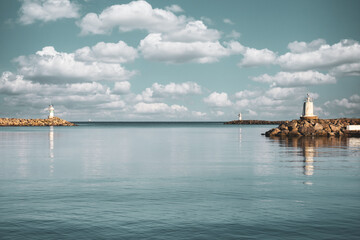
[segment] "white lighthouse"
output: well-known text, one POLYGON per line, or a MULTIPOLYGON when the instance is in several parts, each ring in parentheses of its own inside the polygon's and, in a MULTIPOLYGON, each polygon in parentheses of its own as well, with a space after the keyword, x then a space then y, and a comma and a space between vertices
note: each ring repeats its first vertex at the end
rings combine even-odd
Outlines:
POLYGON ((238 120, 241 121, 242 119, 242 114, 240 112, 238 115, 238 120))
POLYGON ((303 105, 303 109, 302 116, 299 118, 304 119, 318 119, 318 116, 314 115, 313 112, 313 101, 309 94, 307 94, 307 96, 305 100, 303 105))
POLYGON ((48 119, 49 117, 49 119, 54 118, 54 109, 53 105, 49 105, 49 109, 48 107, 49 113, 48 119))

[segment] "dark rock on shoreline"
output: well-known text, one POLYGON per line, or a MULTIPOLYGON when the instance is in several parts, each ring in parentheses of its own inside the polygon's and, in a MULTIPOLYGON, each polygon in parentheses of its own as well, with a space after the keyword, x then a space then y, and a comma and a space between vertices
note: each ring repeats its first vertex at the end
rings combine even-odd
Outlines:
POLYGON ((273 121, 257 120, 235 120, 227 122, 223 123, 225 124, 236 124, 253 125, 272 125, 285 123, 285 121, 273 121))
POLYGON ((352 134, 345 129, 349 125, 360 125, 360 119, 352 119, 342 118, 340 119, 324 119, 302 120, 297 120, 287 121, 277 127, 270 130, 264 134, 268 137, 274 136, 281 137, 289 137, 312 136, 346 136, 352 134))
POLYGON ((76 126, 76 125, 72 123, 57 117, 53 117, 55 118, 47 119, 28 119, 8 118, 0 118, 0 126, 76 126))

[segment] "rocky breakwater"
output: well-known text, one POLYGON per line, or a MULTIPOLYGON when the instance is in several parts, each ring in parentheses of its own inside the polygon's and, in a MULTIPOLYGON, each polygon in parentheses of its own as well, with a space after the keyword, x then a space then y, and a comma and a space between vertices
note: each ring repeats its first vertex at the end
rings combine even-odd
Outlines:
POLYGON ((285 121, 274 121, 258 120, 235 120, 227 122, 223 123, 225 124, 235 124, 252 125, 272 125, 285 123, 285 121))
POLYGON ((312 136, 345 136, 349 134, 346 130, 347 125, 360 125, 360 119, 352 119, 342 118, 340 119, 327 119, 305 120, 298 120, 286 121, 285 123, 281 124, 276 128, 274 128, 266 132, 265 135, 269 137, 274 136, 282 137, 283 136, 291 137, 312 136))
POLYGON ((0 118, 0 126, 76 126, 76 125, 72 123, 57 117, 53 117, 55 118, 47 119, 28 119, 8 118, 0 118))

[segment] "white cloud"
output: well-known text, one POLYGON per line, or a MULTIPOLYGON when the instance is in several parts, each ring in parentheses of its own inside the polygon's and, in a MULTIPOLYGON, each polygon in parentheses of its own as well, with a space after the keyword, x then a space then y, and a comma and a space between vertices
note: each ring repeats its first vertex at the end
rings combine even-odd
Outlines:
POLYGON ((40 90, 42 86, 38 83, 33 83, 29 81, 23 79, 23 76, 19 75, 14 75, 13 73, 9 72, 3 72, 1 77, 0 80, 0 93, 11 94, 20 94, 28 92, 36 91, 36 92, 40 90))
POLYGON ((264 94, 267 94, 265 95, 274 99, 286 99, 290 97, 290 98, 295 96, 294 95, 299 91, 299 88, 287 88, 275 87, 270 89, 264 94))
POLYGON ((325 44, 324 40, 316 40, 314 44, 314 41, 309 44, 303 43, 290 43, 289 48, 295 52, 290 52, 283 55, 278 58, 277 62, 283 69, 288 70, 294 71, 323 68, 331 68, 345 64, 356 63, 360 63, 360 46, 357 41, 349 40, 343 40, 338 43, 331 45, 325 44))
POLYGON ((226 18, 222 20, 224 21, 223 22, 227 24, 233 25, 234 24, 230 19, 226 18))
POLYGON ((210 106, 223 107, 229 106, 233 104, 231 102, 228 98, 228 97, 227 93, 223 92, 222 93, 212 92, 208 97, 204 98, 204 102, 210 105, 210 106))
POLYGON ((110 32, 114 27, 118 27, 122 31, 128 31, 138 29, 146 30, 150 32, 166 32, 176 30, 182 27, 187 19, 183 16, 177 16, 172 12, 168 10, 158 9, 153 9, 151 5, 145 1, 140 0, 138 1, 134 1, 127 4, 113 5, 105 9, 98 15, 95 13, 87 13, 78 23, 78 25, 81 29, 81 34, 105 34, 110 32))
POLYGON ((201 21, 192 21, 187 23, 185 27, 176 31, 173 31, 163 35, 163 39, 166 41, 177 42, 194 42, 198 41, 203 42, 212 42, 218 40, 221 36, 220 32, 214 29, 208 29, 206 25, 201 21))
POLYGON ((258 49, 250 48, 247 47, 243 53, 244 58, 242 60, 238 65, 241 67, 249 67, 261 65, 265 65, 274 64, 276 59, 276 54, 273 52, 267 49, 263 49, 259 50, 258 49))
POLYGON ((305 72, 280 72, 273 76, 266 74, 256 77, 251 78, 255 81, 260 82, 269 83, 273 86, 303 86, 312 85, 327 84, 336 83, 336 78, 328 74, 324 74, 314 71, 307 71, 305 72))
POLYGON ((166 85, 163 85, 158 83, 154 83, 150 88, 146 88, 142 93, 137 95, 135 99, 136 101, 143 102, 153 102, 159 100, 160 98, 169 97, 175 98, 179 96, 182 96, 194 94, 201 94, 202 91, 200 86, 196 83, 192 82, 186 82, 182 83, 170 83, 166 85))
POLYGON ((223 116, 225 113, 222 111, 217 111, 213 112, 216 116, 223 116))
POLYGON ((262 93, 259 91, 252 91, 248 90, 242 90, 244 91, 240 91, 236 93, 235 92, 235 97, 238 98, 249 98, 258 96, 262 93))
POLYGON ((145 39, 141 40, 139 48, 145 59, 149 59, 151 60, 172 63, 177 63, 190 62, 205 63, 216 62, 219 58, 233 54, 239 52, 239 48, 242 47, 241 44, 235 42, 231 42, 227 44, 227 48, 221 45, 218 41, 214 42, 201 42, 199 41, 186 43, 184 42, 177 42, 165 41, 160 33, 154 33, 148 35, 145 39))
POLYGON ((137 103, 134 107, 135 111, 135 113, 148 114, 164 113, 168 113, 185 112, 189 110, 186 107, 178 105, 172 105, 170 106, 164 103, 149 103, 139 102, 141 103, 137 103))
POLYGON ((110 43, 100 42, 90 48, 91 47, 86 47, 79 49, 75 51, 75 60, 79 61, 92 62, 97 61, 109 63, 123 63, 133 61, 137 56, 137 50, 132 47, 128 46, 125 42, 121 41, 117 43, 110 43))
POLYGON ((358 94, 354 94, 348 98, 336 99, 329 101, 325 102, 324 105, 327 110, 328 111, 333 114, 336 114, 336 116, 349 117, 358 117, 360 113, 360 97, 358 94))
POLYGON ((314 51, 318 50, 321 46, 326 44, 326 41, 323 39, 316 39, 309 43, 295 41, 288 44, 288 49, 293 53, 302 53, 314 51))
POLYGON ((185 11, 178 5, 174 5, 176 4, 169 6, 165 7, 166 10, 169 11, 176 13, 185 11))
POLYGON ((349 101, 360 103, 360 96, 356 94, 352 95, 349 99, 351 100, 349 101))
POLYGON ((114 88, 113 88, 112 92, 118 94, 125 94, 130 92, 130 88, 131 86, 130 82, 126 81, 122 81, 124 82, 117 82, 114 84, 114 88))
POLYGON ((360 62, 356 63, 345 64, 335 67, 330 70, 330 73, 333 75, 338 75, 355 76, 360 76, 360 62))
POLYGON ((29 78, 35 81, 47 81, 51 82, 70 81, 95 81, 104 80, 119 81, 128 79, 136 73, 124 69, 120 64, 112 64, 100 62, 93 62, 87 63, 75 60, 74 53, 57 52, 52 46, 48 46, 37 52, 33 55, 27 56, 20 56, 14 60, 19 64, 19 72, 27 78, 29 78))
POLYGON ((72 94, 76 93, 77 94, 85 93, 87 94, 106 93, 109 91, 109 88, 108 88, 101 84, 96 82, 87 82, 83 83, 80 83, 66 84, 65 87, 67 93, 72 94))
POLYGON ((105 109, 112 109, 112 111, 122 110, 126 106, 124 101, 118 95, 112 94, 110 88, 97 82, 91 82, 67 84, 45 84, 35 83, 30 80, 26 79, 21 75, 16 75, 10 72, 4 72, 1 77, 0 82, 0 89, 2 105, 2 110, 10 109, 9 108, 27 112, 28 110, 31 115, 38 112, 51 102, 55 105, 57 115, 60 116, 66 111, 70 111, 77 116, 100 114, 99 117, 104 117, 99 113, 104 113, 105 109), (24 110, 23 106, 27 106, 25 110, 24 110), (98 109, 95 114, 94 109, 98 109))
POLYGON ((227 38, 237 39, 240 38, 241 34, 238 32, 234 30, 232 30, 230 34, 226 35, 227 38))
POLYGON ((183 82, 185 83, 180 83, 178 84, 174 83, 170 83, 166 85, 155 83, 152 85, 152 89, 154 93, 155 96, 169 96, 180 95, 197 94, 201 94, 201 88, 197 83, 191 82, 183 82))
POLYGON ((54 21, 58 19, 65 18, 75 18, 79 17, 79 7, 75 4, 67 0, 22 0, 22 5, 20 9, 20 16, 19 20, 21 23, 26 25, 31 24, 38 20, 43 22, 54 21))
POLYGON ((247 115, 252 116, 257 116, 258 115, 257 112, 250 109, 247 110, 247 115))
POLYGON ((97 106, 98 108, 115 109, 121 109, 125 107, 126 105, 126 103, 124 101, 120 100, 116 101, 113 101, 105 103, 100 104, 97 106))
POLYGON ((208 114, 203 112, 197 111, 192 111, 192 115, 196 117, 204 117, 208 114))
POLYGON ((327 101, 324 105, 328 107, 342 107, 348 109, 355 109, 360 110, 360 104, 359 102, 360 96, 355 94, 356 95, 352 95, 348 100, 347 98, 337 99, 331 101, 327 101))

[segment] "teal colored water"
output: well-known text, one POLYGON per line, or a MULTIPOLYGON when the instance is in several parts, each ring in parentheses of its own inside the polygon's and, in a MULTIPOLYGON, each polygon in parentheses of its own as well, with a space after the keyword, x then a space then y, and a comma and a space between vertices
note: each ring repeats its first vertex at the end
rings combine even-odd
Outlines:
POLYGON ((267 138, 260 135, 273 126, 231 126, 218 123, 82 123, 77 127, 0 127, 0 239, 360 239, 360 138, 341 139, 337 138, 275 139, 267 138))

